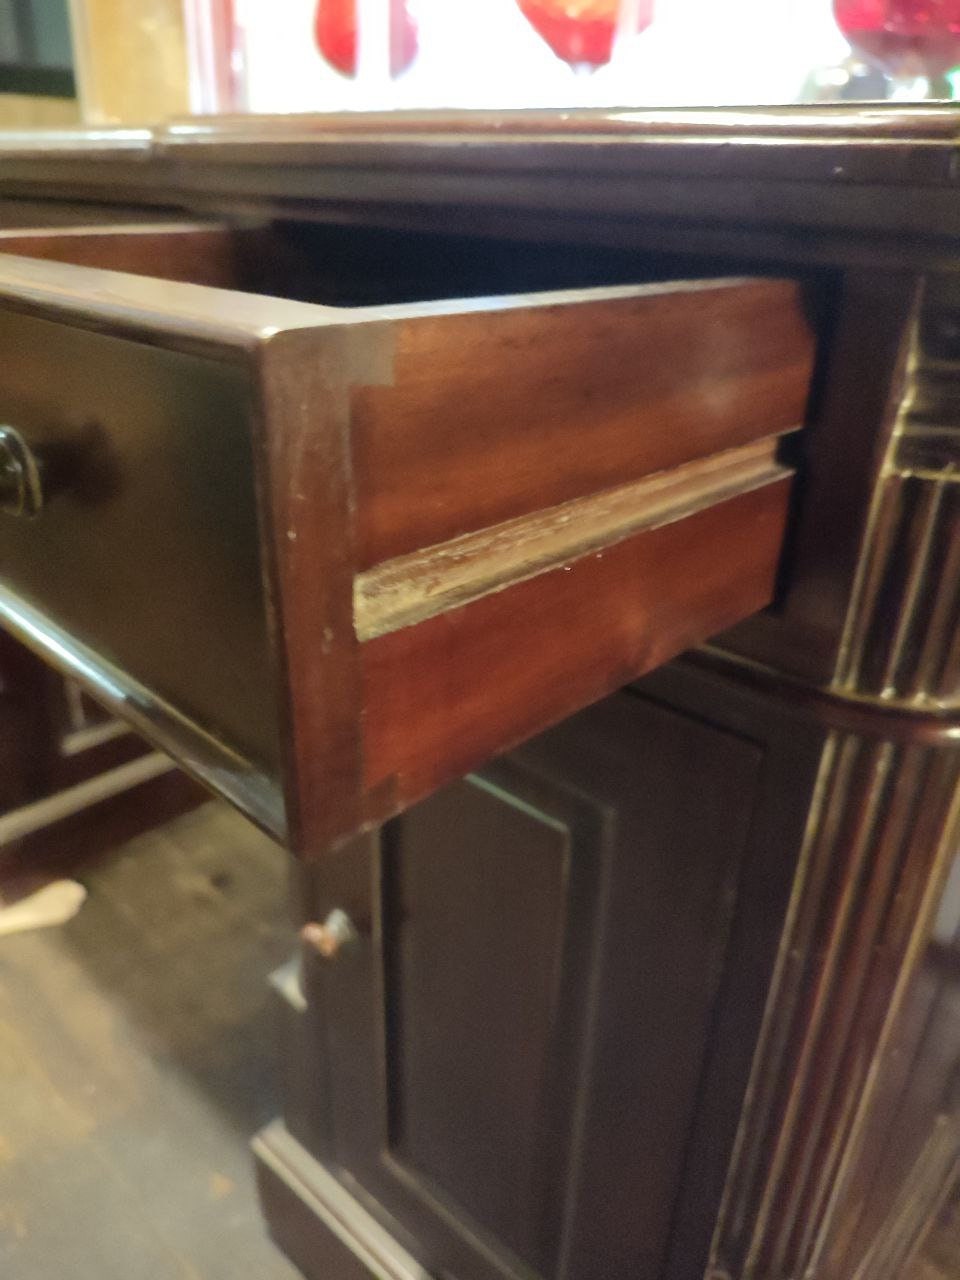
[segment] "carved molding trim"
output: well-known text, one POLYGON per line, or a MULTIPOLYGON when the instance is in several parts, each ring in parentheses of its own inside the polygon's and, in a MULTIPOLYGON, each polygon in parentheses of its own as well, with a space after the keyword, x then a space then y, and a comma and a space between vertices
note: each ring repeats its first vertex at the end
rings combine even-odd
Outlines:
POLYGON ((880 1065, 926 941, 960 831, 960 751, 866 740, 855 734, 833 732, 827 742, 771 990, 713 1250, 713 1269, 746 1280, 792 1280, 821 1275, 820 1259, 869 1117, 880 1065))
POLYGON ((960 1180, 960 1114, 952 1113, 939 1116, 920 1154, 903 1186, 889 1219, 876 1237, 869 1251, 857 1268, 853 1280, 902 1280, 924 1243, 942 1209, 954 1193, 960 1180))
POLYGON ((880 473, 835 681, 837 690, 919 708, 960 708, 960 284, 948 276, 931 276, 925 281, 920 306, 910 329, 904 389, 894 431, 880 473))
MULTIPOLYGON (((827 689, 787 680, 760 665, 708 651, 690 660, 715 667, 825 725, 827 737, 712 1252, 713 1280, 851 1280, 833 1273, 834 1237, 844 1224, 851 1178, 861 1156, 871 1109, 908 991, 921 962, 944 883, 960 839, 960 549, 960 276, 927 277, 905 336, 907 354, 895 424, 881 462, 837 667, 827 689)), ((857 1280, 886 1280, 894 1275, 873 1250, 862 1263, 857 1280)), ((904 1240, 916 1224, 905 1218, 889 1227, 904 1240)), ((929 1162, 946 1158, 939 1132, 929 1162)))

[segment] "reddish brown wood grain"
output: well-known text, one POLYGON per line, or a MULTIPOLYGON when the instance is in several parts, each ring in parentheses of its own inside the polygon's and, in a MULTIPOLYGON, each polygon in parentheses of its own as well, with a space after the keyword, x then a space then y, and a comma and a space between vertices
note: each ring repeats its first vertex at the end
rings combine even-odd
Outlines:
POLYGON ((365 788, 394 812, 450 779, 658 665, 701 638, 723 628, 729 619, 758 610, 771 598, 786 513, 789 483, 783 479, 682 520, 652 530, 458 609, 362 645, 365 788))
POLYGON ((797 283, 761 280, 654 286, 590 300, 589 295, 565 295, 556 305, 470 310, 397 325, 393 380, 389 387, 359 388, 353 394, 351 435, 358 510, 358 568, 362 570, 394 556, 798 426, 803 421, 813 358, 813 337, 804 315, 797 283))
POLYGON ((0 230, 0 252, 187 282, 208 286, 229 288, 237 284, 236 239, 230 227, 172 223, 159 225, 112 225, 76 228, 41 228, 0 230))
POLYGON ((348 419, 343 371, 345 361, 343 344, 329 344, 321 356, 310 332, 286 332, 267 346, 260 361, 257 443, 265 520, 265 569, 272 586, 269 599, 276 663, 276 686, 282 710, 281 739, 289 841, 293 847, 322 849, 330 837, 354 830, 359 824, 361 779, 359 731, 362 701, 358 684, 357 645, 352 616, 353 552, 349 504, 348 419))
MULTIPOLYGON (((913 310, 931 283, 906 277, 936 267, 956 269, 958 109, 879 105, 751 111, 486 114, 190 122, 137 136, 6 143, 0 158, 5 190, 160 198, 187 205, 428 229, 718 256, 738 269, 765 261, 839 266, 826 391, 804 461, 807 473, 780 609, 729 642, 804 679, 791 689, 774 670, 724 677, 727 691, 745 682, 741 732, 756 743, 766 716, 783 742, 801 737, 798 689, 825 737, 819 783, 810 744, 806 778, 787 759, 763 772, 770 816, 748 809, 759 852, 739 882, 755 903, 748 933, 768 931, 769 955, 753 960, 743 1008, 720 1020, 715 1069, 702 1086, 709 1122, 687 1155, 696 1212, 673 1206, 682 1257, 668 1272, 682 1280, 704 1269, 689 1241, 711 1234, 725 1159, 723 1124, 732 1143, 737 1071, 751 1056, 775 938, 770 877, 806 844, 773 992, 718 1238, 717 1275, 898 1275, 899 1216, 866 1256, 860 1246, 880 1218, 865 1198, 884 1183, 872 1130, 926 1137, 909 1108, 891 1127, 888 1079, 912 1045, 901 1005, 946 863, 956 848, 956 752, 949 620, 955 616, 954 568, 955 460, 943 450, 956 411, 941 345, 933 348, 929 384, 898 365, 913 310), (910 456, 887 446, 894 422, 911 429, 910 456), (762 678, 780 689, 761 714, 755 687, 762 678), (922 458, 925 475, 900 476, 922 458)), ((281 672, 295 717, 297 764, 287 783, 302 809, 298 848, 316 856, 362 803, 368 821, 408 803, 448 770, 505 745, 523 718, 558 714, 558 699, 593 697, 590 682, 625 674, 624 657, 653 659, 680 624, 709 626, 719 604, 753 608, 770 590, 775 547, 716 533, 721 506, 643 533, 615 591, 583 558, 359 645, 350 634, 349 582, 391 557, 646 473, 642 467, 680 465, 630 450, 682 446, 668 392, 651 376, 632 382, 635 355, 662 358, 652 373, 674 372, 670 356, 614 330, 593 345, 583 333, 541 343, 520 316, 512 348, 494 305, 487 314, 392 320, 396 362, 389 386, 352 388, 353 419, 331 459, 297 400, 297 371, 279 369, 271 431, 292 420, 296 428, 278 447, 270 586, 281 599, 277 635, 294 659, 281 672), (341 468, 330 516, 286 523, 341 468), (654 434, 632 433, 627 401, 648 394, 654 434), (710 532, 686 562, 663 546, 698 529, 710 532), (327 664, 322 638, 331 619, 338 648, 327 664), (579 384, 571 353, 586 352, 586 378, 579 384), (605 381, 590 396, 576 397, 602 371, 605 381), (286 555, 289 530, 306 542, 286 555), (356 768, 363 734, 366 774, 356 768)), ((789 378, 771 367, 753 383, 774 407, 789 378)), ((691 716, 718 718, 720 677, 714 697, 689 694, 691 716)), ((727 965, 725 1001, 735 1005, 743 953, 727 965)), ((335 1028, 373 1022, 356 999, 335 1028)), ((692 770, 691 821, 706 809, 692 770)), ((744 334, 742 351, 767 343, 766 330, 744 334)), ((384 1058, 371 1052, 357 1062, 375 1074, 384 1058)), ((365 1122, 351 1078, 347 1105, 365 1122)), ((322 1271, 322 1249, 297 1254, 322 1271)), ((628 539, 601 553, 610 565, 628 539)))

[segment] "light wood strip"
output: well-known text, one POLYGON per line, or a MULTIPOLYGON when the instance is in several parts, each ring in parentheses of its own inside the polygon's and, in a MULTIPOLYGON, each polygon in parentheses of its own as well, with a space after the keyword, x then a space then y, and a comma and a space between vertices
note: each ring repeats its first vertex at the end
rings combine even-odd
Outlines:
POLYGON ((417 623, 509 587, 582 556, 616 544, 635 533, 679 520, 701 509, 773 481, 789 473, 776 460, 777 438, 770 438, 643 478, 639 481, 568 502, 384 562, 357 576, 354 588, 354 623, 358 640, 364 642, 417 623))

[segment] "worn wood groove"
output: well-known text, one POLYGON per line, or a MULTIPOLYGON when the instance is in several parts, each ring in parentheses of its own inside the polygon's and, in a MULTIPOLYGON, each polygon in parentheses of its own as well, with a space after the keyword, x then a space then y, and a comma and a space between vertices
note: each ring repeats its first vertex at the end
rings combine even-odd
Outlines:
POLYGON ((359 641, 365 642, 473 602, 600 549, 610 547, 639 532, 680 520, 712 505, 789 475, 789 470, 776 462, 777 437, 687 464, 599 494, 594 494, 391 560, 357 576, 354 586, 354 624, 359 641))

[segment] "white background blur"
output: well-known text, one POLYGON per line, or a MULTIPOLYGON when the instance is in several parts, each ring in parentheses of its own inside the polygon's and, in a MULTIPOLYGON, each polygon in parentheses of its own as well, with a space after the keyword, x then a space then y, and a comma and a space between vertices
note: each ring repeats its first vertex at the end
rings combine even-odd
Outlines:
MULTIPOLYGON (((248 110, 277 112, 418 107, 654 106, 788 103, 799 99, 812 70, 841 64, 850 49, 833 22, 831 0, 658 0, 653 25, 643 34, 619 47, 611 64, 592 73, 576 72, 557 58, 521 14, 515 0, 409 0, 420 27, 420 52, 410 71, 395 81, 359 83, 338 75, 317 52, 313 37, 314 0, 235 0, 241 30, 248 110)), ((362 12, 386 11, 385 0, 361 0, 362 12)))

